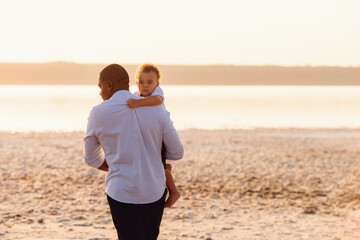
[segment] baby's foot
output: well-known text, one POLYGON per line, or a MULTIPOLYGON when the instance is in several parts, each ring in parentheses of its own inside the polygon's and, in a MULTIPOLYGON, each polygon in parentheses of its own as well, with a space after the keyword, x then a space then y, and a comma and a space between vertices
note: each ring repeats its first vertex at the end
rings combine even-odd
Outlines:
POLYGON ((170 193, 170 194, 166 202, 165 203, 164 209, 165 208, 172 207, 176 201, 180 198, 181 194, 177 191, 175 192, 170 193))

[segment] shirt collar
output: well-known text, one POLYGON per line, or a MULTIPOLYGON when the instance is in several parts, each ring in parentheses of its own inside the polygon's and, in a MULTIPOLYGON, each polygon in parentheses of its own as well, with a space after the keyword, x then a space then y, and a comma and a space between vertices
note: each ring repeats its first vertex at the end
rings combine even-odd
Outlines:
POLYGON ((126 104, 129 99, 134 98, 139 98, 137 97, 128 91, 126 90, 120 90, 116 92, 115 92, 109 100, 110 101, 115 101, 122 104, 126 104))

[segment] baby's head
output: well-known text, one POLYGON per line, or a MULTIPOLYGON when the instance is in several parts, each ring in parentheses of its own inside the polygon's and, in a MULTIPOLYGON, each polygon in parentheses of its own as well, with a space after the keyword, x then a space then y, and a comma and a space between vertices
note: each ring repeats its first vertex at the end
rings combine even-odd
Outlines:
POLYGON ((147 63, 139 66, 137 70, 135 78, 136 78, 136 83, 138 87, 140 94, 145 97, 151 95, 157 86, 159 86, 161 75, 160 70, 156 65, 147 63))

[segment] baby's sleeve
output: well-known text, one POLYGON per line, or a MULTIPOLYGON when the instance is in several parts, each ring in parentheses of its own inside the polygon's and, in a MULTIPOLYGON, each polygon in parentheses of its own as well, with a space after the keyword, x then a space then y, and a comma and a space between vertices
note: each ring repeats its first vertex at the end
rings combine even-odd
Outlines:
POLYGON ((152 96, 157 96, 157 95, 161 97, 162 97, 163 101, 165 100, 164 93, 161 87, 159 86, 157 86, 151 95, 152 96))

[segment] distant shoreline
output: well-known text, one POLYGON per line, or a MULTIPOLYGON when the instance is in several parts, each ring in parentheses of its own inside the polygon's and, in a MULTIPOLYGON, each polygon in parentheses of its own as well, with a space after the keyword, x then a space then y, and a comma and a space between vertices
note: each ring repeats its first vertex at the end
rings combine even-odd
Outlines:
MULTIPOLYGON (((237 87, 235 86, 250 87, 272 87, 270 86, 279 87, 353 87, 360 87, 360 84, 321 84, 323 85, 317 84, 285 84, 164 84, 161 86, 211 86, 228 87, 232 86, 237 87)), ((0 83, 0 87, 11 86, 49 86, 53 87, 58 86, 92 86, 97 85, 97 83, 81 84, 63 84, 59 83, 49 84, 21 84, 23 83, 17 84, 6 84, 0 83)), ((134 84, 130 84, 130 86, 137 86, 134 84)))
MULTIPOLYGON (((262 85, 287 86, 360 86, 360 67, 308 66, 262 66, 228 65, 159 65, 163 74, 162 85, 241 85, 258 86, 262 85)), ((91 85, 97 83, 98 74, 106 64, 83 64, 63 62, 51 62, 49 63, 0 63, 0 85, 91 85)), ((138 65, 132 64, 123 64, 129 73, 131 84, 134 84, 134 76, 138 65)))

